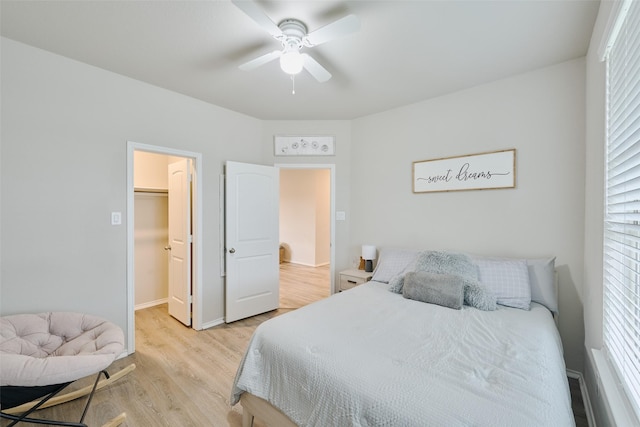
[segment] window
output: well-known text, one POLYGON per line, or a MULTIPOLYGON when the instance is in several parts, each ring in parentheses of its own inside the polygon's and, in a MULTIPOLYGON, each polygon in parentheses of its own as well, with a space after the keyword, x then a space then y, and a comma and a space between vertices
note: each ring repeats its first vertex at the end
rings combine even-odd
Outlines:
POLYGON ((640 418, 640 1, 625 2, 625 13, 620 19, 618 31, 607 55, 607 128, 605 202, 603 337, 607 356, 618 376, 622 387, 636 414, 640 418))

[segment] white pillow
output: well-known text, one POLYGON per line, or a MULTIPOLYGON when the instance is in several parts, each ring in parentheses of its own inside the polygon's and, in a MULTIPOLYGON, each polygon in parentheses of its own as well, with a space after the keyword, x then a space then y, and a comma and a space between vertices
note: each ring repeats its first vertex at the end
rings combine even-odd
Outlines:
POLYGON ((497 303, 501 305, 522 309, 529 310, 531 301, 531 290, 528 266, 526 260, 510 260, 498 259, 478 258, 474 260, 478 268, 480 282, 496 296, 497 303))
POLYGON ((383 247, 380 251, 378 263, 373 273, 372 281, 387 283, 394 277, 402 273, 411 265, 415 262, 419 251, 414 249, 404 249, 383 247))
POLYGON ((498 261, 514 261, 521 260, 527 263, 531 293, 531 301, 544 305, 548 309, 553 313, 558 314, 558 302, 555 279, 555 257, 543 258, 520 259, 512 258, 493 258, 476 255, 470 255, 473 261, 477 264, 479 260, 486 259, 490 259, 498 261))
POLYGON ((547 307, 550 311, 556 314, 558 313, 558 302, 555 281, 555 257, 550 258, 534 259, 526 259, 528 267, 531 290, 531 300, 547 307))

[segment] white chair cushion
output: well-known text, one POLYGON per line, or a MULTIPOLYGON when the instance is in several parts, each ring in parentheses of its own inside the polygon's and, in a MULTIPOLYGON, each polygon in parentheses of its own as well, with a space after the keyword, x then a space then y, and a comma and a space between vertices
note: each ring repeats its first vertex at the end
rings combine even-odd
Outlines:
POLYGON ((122 353, 124 346, 124 334, 119 326, 100 318, 80 313, 64 312, 50 312, 48 313, 12 315, 0 318, 0 385, 25 386, 41 386, 69 382, 98 372, 109 366, 118 355, 122 353))

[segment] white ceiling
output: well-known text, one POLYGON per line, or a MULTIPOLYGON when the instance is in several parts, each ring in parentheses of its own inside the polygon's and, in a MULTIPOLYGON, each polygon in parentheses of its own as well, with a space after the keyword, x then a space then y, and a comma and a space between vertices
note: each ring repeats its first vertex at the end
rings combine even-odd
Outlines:
POLYGON ((562 0, 488 0, 338 1, 284 1, 256 0, 275 24, 292 17, 302 20, 312 31, 350 13, 360 17, 361 30, 357 33, 305 50, 334 75, 328 82, 318 83, 305 70, 295 78, 296 94, 291 95, 291 80, 279 69, 278 60, 251 71, 238 70, 240 64, 280 47, 279 43, 228 0, 194 1, 56 1, 1 0, 1 34, 6 37, 261 119, 350 119, 386 110, 586 55, 600 1, 562 0))

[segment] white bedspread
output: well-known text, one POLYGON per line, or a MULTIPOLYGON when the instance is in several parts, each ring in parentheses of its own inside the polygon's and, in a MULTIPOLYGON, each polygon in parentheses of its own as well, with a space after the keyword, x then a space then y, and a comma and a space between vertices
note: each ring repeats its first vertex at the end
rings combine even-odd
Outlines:
POLYGON ((257 328, 237 373, 232 393, 231 403, 236 404, 244 390, 268 401, 301 426, 537 426, 574 426, 560 339, 550 312, 535 303, 530 311, 501 307, 495 312, 484 312, 468 307, 456 310, 410 300, 388 291, 388 284, 370 282, 316 303, 267 321, 257 328))

